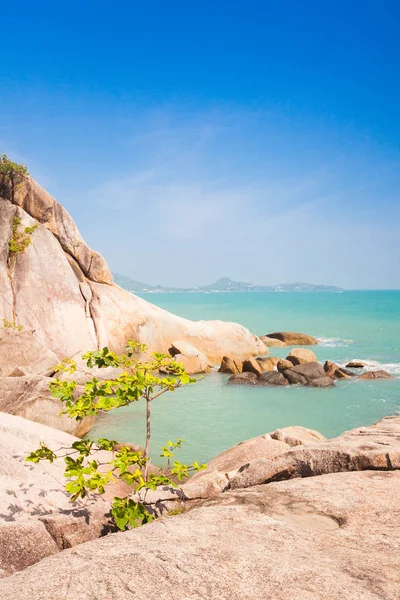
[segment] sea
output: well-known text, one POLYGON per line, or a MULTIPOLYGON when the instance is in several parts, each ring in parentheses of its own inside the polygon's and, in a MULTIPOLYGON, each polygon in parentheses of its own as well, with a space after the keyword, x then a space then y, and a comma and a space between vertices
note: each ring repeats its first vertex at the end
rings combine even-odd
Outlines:
MULTIPOLYGON (((299 425, 317 430, 329 438, 355 427, 371 424, 384 417, 400 411, 400 291, 345 291, 341 293, 264 292, 174 293, 160 293, 142 294, 143 298, 169 311, 193 320, 218 319, 240 323, 259 336, 275 331, 296 331, 313 335, 321 342, 312 348, 319 361, 331 360, 343 366, 353 358, 367 363, 367 370, 385 369, 395 377, 390 380, 352 380, 338 381, 335 387, 322 389, 296 386, 278 388, 270 387, 227 386, 228 375, 220 374, 216 369, 194 384, 166 394, 153 402, 152 409, 152 430, 151 455, 153 463, 161 465, 160 449, 169 440, 184 439, 182 447, 175 459, 185 462, 206 462, 238 442, 290 425, 299 425)), ((91 440, 101 437, 144 445, 144 402, 140 402, 100 416, 90 434, 91 440)), ((291 348, 270 348, 269 356, 285 357, 291 348)))

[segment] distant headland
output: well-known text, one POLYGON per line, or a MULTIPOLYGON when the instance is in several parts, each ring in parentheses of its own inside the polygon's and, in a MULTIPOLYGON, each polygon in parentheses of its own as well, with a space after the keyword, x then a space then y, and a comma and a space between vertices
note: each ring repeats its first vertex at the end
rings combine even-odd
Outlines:
POLYGON ((186 288, 155 286, 134 280, 127 276, 116 273, 113 273, 115 283, 128 291, 140 293, 174 293, 185 292, 189 293, 198 292, 208 293, 229 292, 319 292, 342 293, 343 289, 330 285, 320 285, 298 282, 287 284, 280 284, 271 286, 254 284, 245 282, 235 281, 227 277, 220 278, 214 283, 208 285, 196 287, 186 288))

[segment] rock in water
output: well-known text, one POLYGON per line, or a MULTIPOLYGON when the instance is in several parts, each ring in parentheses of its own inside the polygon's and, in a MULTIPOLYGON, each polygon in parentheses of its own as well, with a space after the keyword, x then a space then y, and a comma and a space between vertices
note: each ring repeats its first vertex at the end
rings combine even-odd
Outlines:
POLYGON ((346 363, 346 368, 363 368, 366 366, 363 362, 359 361, 350 361, 347 365, 346 363))
POLYGON ((278 339, 273 338, 266 336, 260 336, 261 341, 268 347, 266 348, 273 347, 285 347, 286 345, 285 343, 278 339))
POLYGON ((263 372, 263 368, 257 360, 253 358, 249 358, 243 362, 243 373, 247 372, 256 374, 257 376, 259 375, 263 372))
POLYGON ((375 371, 369 371, 362 374, 358 376, 358 379, 392 379, 394 378, 391 374, 384 370, 377 370, 375 371))
POLYGON ((317 362, 316 355, 311 350, 302 348, 294 348, 286 358, 290 362, 294 365, 304 364, 312 362, 317 362))
POLYGON ((258 358, 256 359, 262 369, 262 371, 273 371, 279 360, 277 357, 269 357, 265 358, 258 358))
POLYGON ((285 359, 282 359, 278 361, 277 366, 277 370, 282 373, 287 369, 291 369, 293 368, 293 364, 292 362, 285 359))
POLYGON ((277 339, 283 342, 288 346, 295 345, 314 345, 318 344, 318 340, 311 336, 306 334, 293 332, 275 332, 273 333, 269 333, 266 337, 277 339))
POLYGON ((221 362, 220 369, 219 367, 219 372, 231 374, 237 374, 241 373, 243 368, 243 364, 242 361, 236 360, 231 359, 230 357, 224 356, 221 362))
POLYGON ((282 375, 284 374, 274 371, 266 371, 259 376, 257 380, 258 385, 273 386, 288 386, 288 380, 282 375))
POLYGON ((235 384, 244 385, 256 385, 257 380, 257 376, 255 373, 251 372, 245 372, 234 375, 233 375, 229 378, 228 383, 232 385, 232 384, 237 385, 235 384))

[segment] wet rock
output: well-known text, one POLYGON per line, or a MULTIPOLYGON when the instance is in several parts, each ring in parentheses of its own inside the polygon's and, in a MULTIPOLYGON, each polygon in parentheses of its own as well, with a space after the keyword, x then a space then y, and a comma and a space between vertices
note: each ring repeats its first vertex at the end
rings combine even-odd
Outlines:
POLYGON ((348 379, 352 378, 355 374, 351 374, 344 369, 340 367, 337 364, 330 361, 326 361, 324 365, 324 370, 329 377, 336 379, 348 379))
POLYGON ((319 363, 315 362, 309 362, 311 363, 302 364, 294 366, 290 369, 285 370, 283 374, 288 379, 290 383, 301 383, 303 386, 309 383, 313 380, 326 377, 326 374, 323 368, 319 363))
POLYGON ((311 387, 316 387, 321 388, 330 387, 334 386, 334 382, 332 378, 328 376, 324 376, 326 377, 315 378, 317 379, 313 379, 307 384, 311 387))
POLYGON ((359 361, 350 361, 350 362, 346 364, 346 368, 363 368, 366 366, 363 362, 359 361))

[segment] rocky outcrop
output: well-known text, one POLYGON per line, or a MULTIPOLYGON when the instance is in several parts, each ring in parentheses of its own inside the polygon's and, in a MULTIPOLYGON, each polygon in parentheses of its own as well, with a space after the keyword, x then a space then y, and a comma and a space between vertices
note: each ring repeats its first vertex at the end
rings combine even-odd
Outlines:
MULTIPOLYGON (((119 481, 109 485, 104 496, 98 496, 70 504, 69 495, 65 491, 64 460, 52 462, 43 461, 36 465, 26 462, 26 456, 32 451, 37 449, 42 441, 59 454, 63 453, 62 448, 69 448, 78 438, 38 423, 5 413, 0 414, 0 576, 5 576, 24 568, 55 552, 90 540, 104 534, 112 527, 109 515, 109 502, 115 495, 122 496, 128 494, 129 488, 119 481)), ((110 453, 98 452, 95 458, 102 462, 110 459, 110 453)))
POLYGON ((262 485, 248 490, 234 490, 200 505, 187 513, 162 519, 138 529, 94 541, 49 557, 32 567, 0 582, 0 597, 4 600, 109 600, 155 600, 171 598, 190 600, 210 599, 217 600, 258 600, 262 598, 311 600, 318 599, 341 600, 398 600, 400 593, 399 577, 400 563, 398 548, 400 544, 398 491, 400 483, 400 473, 365 471, 361 473, 339 473, 262 485))
POLYGON ((261 374, 264 370, 262 366, 257 360, 253 358, 249 358, 243 362, 243 373, 247 372, 256 374, 257 376, 261 374))
POLYGON ((336 379, 350 379, 356 375, 346 369, 341 368, 339 365, 330 361, 326 361, 324 365, 324 370, 329 377, 336 379))
POLYGON ((215 321, 190 321, 173 315, 114 285, 111 274, 104 259, 86 245, 67 211, 33 180, 28 177, 11 200, 11 195, 0 199, 0 282, 1 286, 0 313, 0 325, 5 320, 21 325, 47 352, 54 353, 58 359, 75 356, 88 350, 106 346, 117 352, 122 352, 129 338, 148 344, 150 351, 168 352, 172 342, 177 339, 191 344, 207 357, 207 361, 216 364, 226 354, 235 360, 262 354, 266 349, 260 339, 238 324, 215 321), (17 228, 23 233, 27 227, 34 228, 29 234, 29 242, 24 250, 9 254, 15 216, 19 220, 17 228))
MULTIPOLYGON (((59 399, 52 397, 49 388, 50 378, 42 376, 30 377, 20 376, 20 377, 0 378, 0 411, 21 417, 57 429, 78 437, 83 437, 93 428, 95 417, 86 417, 80 421, 61 414, 65 407, 59 399)), ((76 395, 80 395, 85 390, 79 385, 76 390, 76 395)))
POLYGON ((293 332, 275 332, 267 334, 267 337, 279 340, 283 342, 288 346, 297 345, 314 345, 318 344, 318 340, 311 336, 306 334, 293 332))
POLYGON ((283 441, 291 447, 311 443, 326 441, 326 437, 318 431, 299 426, 291 426, 276 430, 270 434, 272 439, 283 441))

